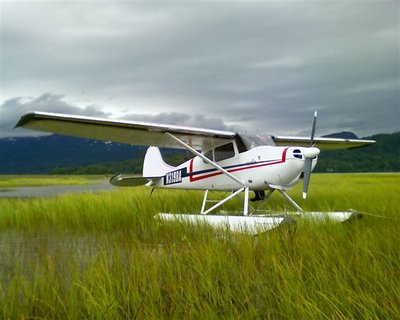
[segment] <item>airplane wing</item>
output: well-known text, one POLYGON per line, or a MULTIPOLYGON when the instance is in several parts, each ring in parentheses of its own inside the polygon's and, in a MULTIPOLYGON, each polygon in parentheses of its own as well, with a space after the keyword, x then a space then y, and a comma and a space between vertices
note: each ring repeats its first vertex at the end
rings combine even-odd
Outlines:
MULTIPOLYGON (((93 139, 131 144, 148 146, 153 145, 162 147, 179 148, 184 147, 165 133, 169 132, 187 144, 198 150, 207 150, 226 143, 240 135, 236 132, 205 129, 181 126, 150 123, 134 121, 113 120, 80 116, 41 112, 32 112, 22 116, 15 127, 22 127, 47 132, 93 139)), ((322 150, 327 150, 356 148, 366 146, 376 142, 371 140, 327 138, 314 138, 314 144, 322 150)), ((271 136, 274 143, 278 146, 310 146, 310 137, 271 136)))
POLYGON ((32 112, 22 116, 15 127, 22 127, 41 131, 73 136, 138 145, 167 147, 174 148, 184 148, 177 142, 165 133, 170 133, 194 148, 198 150, 206 150, 226 143, 232 140, 237 136, 236 132, 213 130, 180 126, 159 124, 134 121, 112 120, 89 117, 50 113, 39 112, 32 112))
MULTIPOLYGON (((348 149, 364 147, 375 143, 375 140, 350 139, 332 138, 322 138, 314 138, 313 143, 317 147, 322 150, 327 150, 348 149)), ((311 137, 302 137, 280 136, 272 136, 271 138, 277 146, 290 146, 309 147, 311 142, 311 137)))

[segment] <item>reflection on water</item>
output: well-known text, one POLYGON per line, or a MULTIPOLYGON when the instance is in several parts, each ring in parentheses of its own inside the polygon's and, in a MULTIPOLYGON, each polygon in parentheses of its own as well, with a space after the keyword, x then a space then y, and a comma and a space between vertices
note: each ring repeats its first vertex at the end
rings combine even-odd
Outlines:
POLYGON ((69 278, 73 272, 76 272, 79 276, 98 262, 97 259, 100 252, 106 257, 112 257, 115 249, 111 238, 106 235, 75 234, 68 232, 54 232, 47 230, 25 232, 23 231, 6 230, 0 232, 0 288, 6 289, 15 281, 20 281, 17 279, 23 279, 28 282, 33 282, 39 278, 43 281, 52 273, 67 283, 69 278))
POLYGON ((47 186, 26 187, 8 188, 0 188, 0 199, 5 197, 10 198, 40 197, 49 197, 67 193, 73 193, 94 192, 117 189, 113 186, 107 181, 98 181, 92 184, 84 185, 69 185, 47 186))
MULTIPOLYGON (((149 244, 138 241, 136 234, 123 231, 109 232, 89 231, 53 230, 49 228, 28 231, 18 230, 0 230, 0 291, 6 292, 13 289, 13 285, 18 284, 18 288, 24 285, 40 291, 40 286, 48 287, 44 284, 49 280, 51 288, 60 286, 70 290, 74 283, 78 283, 92 274, 94 270, 100 273, 104 271, 108 273, 107 269, 115 267, 118 272, 118 276, 127 281, 138 281, 129 279, 135 276, 135 272, 131 272, 138 264, 142 265, 143 257, 154 257, 159 255, 161 259, 165 254, 161 245, 149 243, 149 244), (39 289, 35 288, 38 284, 39 289)), ((21 294, 25 294, 23 287, 21 294)), ((1 305, 0 307, 0 319, 1 317, 1 305)))

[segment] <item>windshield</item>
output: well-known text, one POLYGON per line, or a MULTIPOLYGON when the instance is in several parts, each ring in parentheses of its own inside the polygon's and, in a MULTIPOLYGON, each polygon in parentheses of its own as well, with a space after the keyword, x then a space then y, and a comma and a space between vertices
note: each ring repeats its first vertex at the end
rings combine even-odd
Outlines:
POLYGON ((264 134, 259 134, 254 136, 245 134, 240 134, 240 136, 247 149, 251 149, 256 147, 259 146, 263 146, 267 145, 274 146, 275 144, 273 140, 270 135, 264 134))

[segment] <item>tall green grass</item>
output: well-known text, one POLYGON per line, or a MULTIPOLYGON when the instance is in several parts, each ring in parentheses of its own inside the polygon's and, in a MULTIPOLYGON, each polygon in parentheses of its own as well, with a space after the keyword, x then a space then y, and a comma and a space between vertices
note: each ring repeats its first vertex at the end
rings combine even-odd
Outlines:
MULTIPOLYGON (((203 193, 190 191, 174 191, 156 190, 150 197, 150 190, 143 188, 123 188, 113 192, 65 195, 53 198, 19 199, 0 199, 0 318, 11 319, 29 318, 42 319, 164 319, 243 319, 397 319, 400 313, 399 262, 398 248, 400 241, 399 212, 400 174, 370 175, 313 175, 308 200, 300 200, 300 186, 293 189, 290 193, 298 203, 308 210, 346 210, 350 208, 383 216, 365 216, 360 220, 339 224, 300 220, 261 235, 253 236, 180 223, 161 223, 153 219, 154 214, 160 212, 199 212, 203 193)), ((278 194, 273 194, 268 208, 275 210, 290 209, 278 194)), ((228 204, 226 210, 240 209, 240 199, 228 204)))

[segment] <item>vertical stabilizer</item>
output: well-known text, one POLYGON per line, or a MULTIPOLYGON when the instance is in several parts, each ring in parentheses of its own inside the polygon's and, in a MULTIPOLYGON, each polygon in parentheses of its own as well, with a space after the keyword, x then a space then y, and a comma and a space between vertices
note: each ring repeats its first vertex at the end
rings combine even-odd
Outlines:
POLYGON ((143 170, 143 177, 159 177, 163 176, 168 172, 174 169, 175 168, 167 164, 163 161, 162 156, 158 147, 152 146, 151 146, 147 149, 146 154, 144 159, 143 170))

